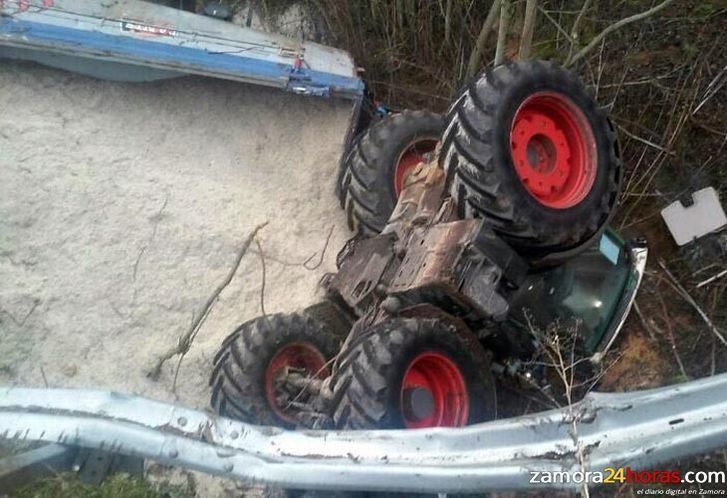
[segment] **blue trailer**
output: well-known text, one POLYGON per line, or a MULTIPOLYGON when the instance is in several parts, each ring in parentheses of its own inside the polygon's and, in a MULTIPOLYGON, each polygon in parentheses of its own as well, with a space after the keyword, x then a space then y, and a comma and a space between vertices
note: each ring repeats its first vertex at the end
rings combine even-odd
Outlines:
POLYGON ((84 0, 0 0, 0 58, 27 60, 100 78, 122 81, 149 81, 193 74, 273 87, 303 95, 344 98, 359 102, 365 87, 348 52, 310 42, 305 42, 245 28, 217 19, 137 0, 115 0, 107 3, 84 0))

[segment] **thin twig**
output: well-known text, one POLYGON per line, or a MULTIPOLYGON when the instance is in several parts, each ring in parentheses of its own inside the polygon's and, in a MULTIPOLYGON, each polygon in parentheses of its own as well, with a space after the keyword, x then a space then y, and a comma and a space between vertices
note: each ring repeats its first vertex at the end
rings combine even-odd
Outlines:
MULTIPOLYGON (((533 326, 530 318, 526 313, 525 318, 531 333, 543 343, 543 352, 553 364, 553 369, 562 382, 567 403, 568 412, 564 421, 569 423, 571 428, 570 433, 581 470, 585 473, 586 465, 586 457, 584 449, 585 445, 580 439, 578 429, 581 413, 577 412, 574 406, 575 370, 576 363, 575 358, 576 350, 575 329, 569 350, 569 362, 564 358, 562 350, 564 346, 558 333, 551 334, 547 333, 539 333, 533 326)), ((584 483, 581 489, 583 496, 587 498, 590 496, 587 483, 584 483)))
POLYGON ((712 333, 727 347, 727 340, 702 309, 668 269, 662 260, 660 260, 659 265, 669 279, 672 286, 683 299, 694 308, 712 333))
MULTIPOLYGON (((171 392, 177 395, 176 391, 176 387, 179 374, 181 367, 185 354, 180 354, 175 368, 172 385, 171 392)), ((191 315, 190 323, 194 323, 195 315, 194 311, 193 309, 191 315)), ((190 338, 189 342, 191 344, 196 336, 196 331, 190 338)))
POLYGON ((638 302, 635 301, 633 306, 639 320, 642 325, 649 335, 652 340, 656 342, 657 340, 653 330, 652 324, 648 321, 646 319, 640 309, 638 302))
POLYGON ((44 384, 45 388, 49 388, 49 384, 44 370, 42 365, 41 364, 40 369, 41 375, 44 382, 44 384))
MULTIPOLYGON (((694 72, 698 69, 696 63, 684 78, 677 94, 672 100, 674 104, 671 108, 665 134, 668 138, 661 140, 668 151, 674 145, 681 134, 690 115, 690 110, 699 85, 695 83, 694 72), (677 112, 678 106, 685 103, 683 112, 677 112), (689 88, 692 88, 693 98, 689 97, 689 88)), ((628 181, 625 191, 631 193, 639 189, 640 194, 645 193, 653 181, 657 173, 666 161, 667 155, 660 150, 642 175, 636 179, 636 174, 639 169, 637 165, 628 181)), ((642 197, 638 196, 628 208, 623 218, 622 228, 630 218, 631 213, 638 207, 642 197)))
POLYGON ((223 281, 217 287, 209 297, 203 306, 202 311, 193 321, 189 328, 183 335, 179 337, 177 344, 158 356, 151 368, 148 369, 146 375, 153 380, 157 380, 161 371, 163 364, 176 355, 184 355, 188 351, 195 336, 222 291, 229 285, 238 269, 241 261, 258 232, 267 225, 267 221, 254 228, 243 243, 235 258, 233 265, 223 281))
POLYGON ((0 309, 0 312, 7 314, 16 325, 20 326, 24 326, 29 317, 33 314, 35 310, 39 305, 41 301, 36 298, 33 300, 33 304, 30 309, 25 315, 22 319, 18 320, 13 314, 7 311, 0 309))
POLYGON ((570 39, 571 43, 569 49, 567 60, 571 58, 577 42, 578 38, 578 30, 580 23, 584 16, 590 6, 591 0, 584 0, 582 7, 579 12, 572 26, 571 31, 570 39))
POLYGON ((696 286, 696 288, 700 288, 718 279, 727 275, 727 270, 724 270, 703 281, 699 282, 696 286))
MULTIPOLYGON (((264 255, 267 262, 268 261, 273 262, 281 265, 285 267, 303 267, 316 257, 318 254, 318 252, 314 252, 309 255, 305 260, 301 261, 291 261, 275 256, 271 255, 268 251, 264 255)), ((249 251, 257 255, 260 252, 254 248, 249 251)))
POLYGON ((500 11, 500 0, 493 0, 492 4, 485 20, 483 23, 472 52, 470 56, 465 75, 467 80, 471 79, 477 72, 480 66, 481 57, 484 50, 487 39, 494 26, 497 16, 500 11))
POLYGON ((546 18, 553 24, 557 31, 559 33, 563 35, 569 43, 573 44, 574 42, 571 37, 569 33, 549 14, 547 10, 539 7, 538 10, 545 15, 546 18))
POLYGON ((667 149, 644 138, 638 136, 630 132, 622 126, 616 123, 616 127, 625 135, 643 144, 653 148, 671 156, 676 156, 675 152, 667 149))
POLYGON ((727 81, 727 64, 716 77, 709 83, 700 103, 696 107, 692 113, 692 115, 696 114, 712 97, 718 93, 722 86, 724 86, 727 81))
MULTIPOLYGON (((311 253, 305 260, 299 262, 287 260, 276 256, 272 256, 269 252, 264 252, 265 261, 271 261, 287 267, 302 267, 307 270, 312 271, 317 270, 322 264, 330 242, 334 228, 334 226, 332 225, 325 240, 322 250, 311 253), (311 262, 318 255, 318 261, 314 264, 310 264, 311 262)), ((259 249, 251 249, 251 253, 260 254, 259 249)))
POLYGON ((711 352, 710 372, 710 376, 714 376, 716 371, 716 356, 717 342, 715 337, 712 337, 711 352))
POLYGON ((145 251, 147 246, 146 245, 141 248, 141 249, 138 254, 134 264, 133 267, 132 276, 132 280, 135 281, 139 265, 142 257, 145 251))
POLYGON ((663 2, 648 10, 622 19, 607 27, 592 39, 587 45, 566 61, 565 66, 569 67, 582 58, 595 47, 609 34, 631 23, 642 20, 658 12, 673 2, 673 0, 664 0, 663 2))
POLYGON ((261 245, 258 239, 256 237, 255 241, 257 246, 261 264, 261 277, 260 300, 260 307, 262 315, 268 317, 265 309, 264 299, 266 283, 266 266, 264 253, 261 245))
POLYGON ((334 228, 334 224, 330 228, 324 244, 323 248, 320 253, 319 261, 314 265, 308 267, 308 263, 312 257, 305 261, 303 265, 306 269, 311 271, 315 270, 319 268, 323 262, 334 228))
POLYGON ((141 260, 147 248, 154 240, 158 229, 158 225, 162 217, 164 210, 165 210, 169 200, 169 193, 166 192, 164 201, 161 207, 156 214, 150 217, 149 220, 153 222, 152 231, 146 245, 143 246, 139 252, 133 266, 132 280, 136 281, 137 272, 141 260))
POLYGON ((676 341, 671 323, 671 319, 668 313, 666 304, 661 293, 657 293, 663 316, 663 321, 666 328, 668 340, 674 356, 683 377, 688 379, 689 377, 679 354, 676 341))

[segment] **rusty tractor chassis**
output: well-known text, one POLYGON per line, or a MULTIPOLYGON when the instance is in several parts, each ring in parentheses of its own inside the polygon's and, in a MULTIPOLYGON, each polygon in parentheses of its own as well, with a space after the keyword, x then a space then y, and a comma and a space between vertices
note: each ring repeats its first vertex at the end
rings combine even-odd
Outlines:
POLYGON ((328 290, 339 296, 360 316, 370 313, 381 302, 381 310, 372 317, 376 321, 390 313, 397 313, 407 307, 435 303, 457 311, 456 315, 502 318, 508 311, 508 301, 499 290, 502 278, 518 286, 527 274, 527 265, 516 253, 496 236, 481 219, 457 220, 453 202, 449 197, 442 202, 444 187, 444 172, 433 165, 422 168, 417 179, 404 190, 385 229, 380 236, 358 241, 344 249, 340 257, 343 263, 339 271, 327 281, 328 290))
MULTIPOLYGON (((486 219, 459 219, 454 199, 445 195, 445 174, 433 163, 421 163, 401 195, 387 225, 379 236, 365 239, 352 239, 338 256, 339 272, 325 276, 323 284, 333 299, 342 303, 360 318, 354 326, 354 331, 385 320, 391 316, 440 318, 454 325, 463 337, 471 340, 484 339, 493 334, 493 323, 501 324, 507 319, 509 340, 514 343, 532 343, 532 337, 522 324, 524 310, 531 307, 537 310, 539 301, 549 301, 560 287, 577 288, 579 279, 569 266, 587 267, 586 274, 600 278, 597 293, 578 297, 581 302, 588 301, 592 308, 567 311, 578 320, 602 306, 606 309, 598 324, 586 331, 585 352, 597 361, 611 347, 632 305, 644 271, 648 251, 644 243, 637 241, 625 244, 613 233, 597 234, 615 253, 604 258, 603 249, 593 239, 583 245, 589 248, 590 256, 576 256, 562 265, 571 275, 569 284, 564 286, 556 271, 546 268, 533 272, 533 262, 526 262, 491 229, 486 219), (617 282, 609 288, 604 282, 608 280, 617 282), (521 328, 519 336, 512 328, 521 328)), ((544 325, 560 318, 556 314, 539 317, 538 325, 544 325)), ((549 302, 540 308, 566 308, 561 303, 549 302)))
POLYGON ((433 164, 422 165, 402 193, 386 227, 380 235, 372 238, 354 240, 339 253, 340 269, 323 281, 327 289, 346 303, 356 315, 366 317, 366 325, 380 321, 391 315, 414 316, 441 314, 436 310, 445 309, 453 316, 475 319, 503 319, 509 310, 508 301, 502 290, 508 286, 514 288, 524 280, 529 266, 480 219, 457 219, 456 208, 452 199, 444 196, 444 172, 433 164))

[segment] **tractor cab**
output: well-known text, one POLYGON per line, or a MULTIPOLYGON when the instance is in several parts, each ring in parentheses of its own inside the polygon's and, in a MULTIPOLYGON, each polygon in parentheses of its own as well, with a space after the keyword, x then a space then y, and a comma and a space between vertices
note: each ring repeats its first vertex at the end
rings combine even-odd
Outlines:
POLYGON ((507 320, 502 327, 506 329, 516 328, 527 333, 530 324, 541 327, 557 322, 563 324, 576 321, 583 339, 584 351, 590 354, 606 352, 612 344, 632 305, 644 271, 648 250, 642 239, 625 242, 615 231, 608 229, 601 236, 599 240, 580 254, 558 266, 529 274, 510 302, 510 312, 507 320))

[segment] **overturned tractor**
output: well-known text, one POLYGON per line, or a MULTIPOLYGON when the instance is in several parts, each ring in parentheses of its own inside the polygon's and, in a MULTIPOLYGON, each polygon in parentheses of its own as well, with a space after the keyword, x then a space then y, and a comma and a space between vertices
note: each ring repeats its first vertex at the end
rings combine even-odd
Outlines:
POLYGON ((581 333, 578 354, 596 361, 612 343, 635 296, 647 252, 640 242, 626 242, 606 228, 618 199, 621 168, 615 136, 608 119, 573 76, 552 62, 513 62, 484 73, 461 92, 443 119, 429 113, 406 112, 381 119, 353 142, 341 191, 349 222, 361 234, 347 243, 338 256, 338 272, 323 278, 327 299, 298 313, 263 316, 243 324, 225 340, 215 358, 211 381, 213 407, 221 414, 251 423, 350 429, 461 426, 494 418, 497 413, 496 374, 540 374, 522 370, 539 346, 531 332, 532 324, 577 319, 581 333))

